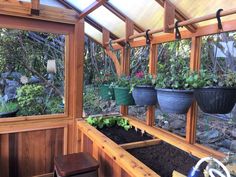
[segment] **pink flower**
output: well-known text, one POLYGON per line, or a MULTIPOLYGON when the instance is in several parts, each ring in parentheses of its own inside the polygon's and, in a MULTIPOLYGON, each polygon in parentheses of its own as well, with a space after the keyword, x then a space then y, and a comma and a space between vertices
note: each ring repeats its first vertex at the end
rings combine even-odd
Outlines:
POLYGON ((136 75, 137 78, 143 78, 144 76, 144 75, 143 71, 139 71, 141 72, 137 72, 136 75))

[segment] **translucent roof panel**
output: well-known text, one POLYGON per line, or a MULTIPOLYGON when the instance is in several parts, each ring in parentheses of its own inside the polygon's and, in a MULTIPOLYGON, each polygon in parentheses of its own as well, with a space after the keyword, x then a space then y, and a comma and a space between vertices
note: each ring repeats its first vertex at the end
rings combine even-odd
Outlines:
POLYGON ((100 43, 102 43, 102 33, 93 27, 89 24, 85 22, 85 32, 88 36, 92 38, 96 41, 100 43))
POLYGON ((163 19, 164 9, 154 0, 109 0, 110 3, 115 7, 125 14, 132 20, 139 25, 145 29, 154 29, 159 28, 163 26, 163 19))
POLYGON ((67 2, 73 5, 78 8, 78 9, 82 11, 94 2, 97 0, 64 0, 67 2))
MULTIPOLYGON (((231 9, 235 7, 236 7, 236 0, 226 0, 228 1, 220 0, 176 0, 170 0, 174 5, 190 18, 193 18, 207 15, 209 14, 216 13, 217 10, 223 8, 221 9, 227 10, 231 9)), ((209 20, 204 22, 198 23, 199 26, 203 26, 205 25, 217 23, 217 20, 215 19, 213 20, 209 20)), ((236 17, 236 15, 229 15, 231 16, 223 17, 222 16, 222 21, 226 21, 235 19, 236 17)))
MULTIPOLYGON (((64 8, 64 6, 56 0, 40 0, 40 4, 46 5, 54 7, 57 7, 64 8)), ((31 2, 31 0, 20 0, 26 2, 31 2)))

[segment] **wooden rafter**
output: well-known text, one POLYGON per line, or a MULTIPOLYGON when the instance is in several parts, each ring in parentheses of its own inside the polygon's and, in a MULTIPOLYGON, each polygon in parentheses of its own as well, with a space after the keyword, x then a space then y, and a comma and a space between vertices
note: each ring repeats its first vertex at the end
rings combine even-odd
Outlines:
MULTIPOLYGON (((123 21, 125 22, 125 21, 128 17, 119 10, 112 5, 111 3, 107 2, 106 2, 102 5, 106 8, 119 18, 123 21)), ((138 23, 133 22, 134 24, 134 28, 137 32, 141 33, 139 32, 143 32, 146 30, 137 24, 138 23)))
MULTIPOLYGON (((92 19, 89 17, 87 16, 84 18, 86 22, 95 28, 99 31, 102 32, 102 30, 104 27, 96 22, 92 19)), ((81 12, 80 10, 71 4, 67 2, 64 0, 56 0, 66 7, 70 9, 72 9, 76 11, 76 12, 80 14, 81 12)), ((118 36, 117 36, 111 32, 110 33, 110 38, 113 40, 118 39, 118 36)), ((123 43, 119 43, 122 45, 123 45, 123 43)))
MULTIPOLYGON (((172 4, 175 9, 175 18, 179 21, 184 21, 189 19, 189 17, 188 17, 172 3, 168 0, 154 0, 157 2, 163 7, 164 7, 165 1, 168 1, 169 4, 172 4)), ((194 24, 192 24, 185 27, 191 32, 196 32, 197 26, 194 24)))
POLYGON ((39 16, 39 12, 40 0, 31 0, 31 13, 30 11, 31 15, 35 15, 39 16))
POLYGON ((93 3, 83 10, 79 16, 79 19, 81 19, 85 17, 92 12, 102 5, 107 1, 105 0, 96 0, 98 1, 94 1, 93 3))

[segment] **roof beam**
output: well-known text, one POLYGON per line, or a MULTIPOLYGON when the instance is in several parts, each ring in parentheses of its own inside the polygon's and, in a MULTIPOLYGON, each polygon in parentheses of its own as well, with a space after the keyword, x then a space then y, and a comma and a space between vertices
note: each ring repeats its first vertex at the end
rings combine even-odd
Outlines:
POLYGON ((102 5, 107 1, 105 0, 98 0, 94 2, 93 3, 83 10, 79 16, 79 19, 81 19, 85 17, 92 12, 102 5))
POLYGON ((39 16, 40 10, 39 12, 40 0, 31 0, 31 13, 30 11, 31 15, 35 15, 39 16))
MULTIPOLYGON (((102 33, 102 29, 104 28, 106 28, 96 22, 92 19, 89 17, 87 16, 84 18, 86 22, 95 28, 102 33)), ((76 11, 76 12, 80 14, 81 12, 80 10, 73 5, 69 3, 64 0, 56 0, 66 7, 70 9, 72 9, 76 11)), ((110 38, 113 40, 120 38, 114 34, 110 32, 110 38)), ((123 45, 123 43, 119 43, 122 45, 123 45)))
MULTIPOLYGON (((110 3, 108 2, 106 2, 102 5, 106 8, 119 18, 123 21, 125 22, 128 17, 123 13, 115 7, 110 3)), ((138 23, 133 22, 134 24, 134 28, 137 32, 141 33, 139 32, 143 32, 146 30, 137 24, 138 23)))
MULTIPOLYGON (((170 5, 171 3, 175 9, 175 18, 179 21, 184 21, 189 19, 189 17, 188 17, 181 11, 172 3, 168 0, 154 0, 158 3, 164 8, 164 4, 166 4, 163 2, 167 1, 170 5)), ((186 26, 186 27, 189 31, 194 33, 195 31, 196 33, 197 25, 193 24, 191 25, 186 26)))

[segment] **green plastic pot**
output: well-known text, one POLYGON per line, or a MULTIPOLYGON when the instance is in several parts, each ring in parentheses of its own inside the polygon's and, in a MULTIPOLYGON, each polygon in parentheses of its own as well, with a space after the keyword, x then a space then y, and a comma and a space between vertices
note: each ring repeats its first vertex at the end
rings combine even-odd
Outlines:
POLYGON ((131 95, 130 90, 129 88, 121 87, 115 87, 114 89, 116 104, 119 105, 133 105, 135 104, 132 94, 131 95))
POLYGON ((100 97, 104 100, 115 100, 114 91, 114 89, 112 88, 110 88, 110 86, 105 84, 103 86, 102 84, 99 88, 99 93, 100 97))

